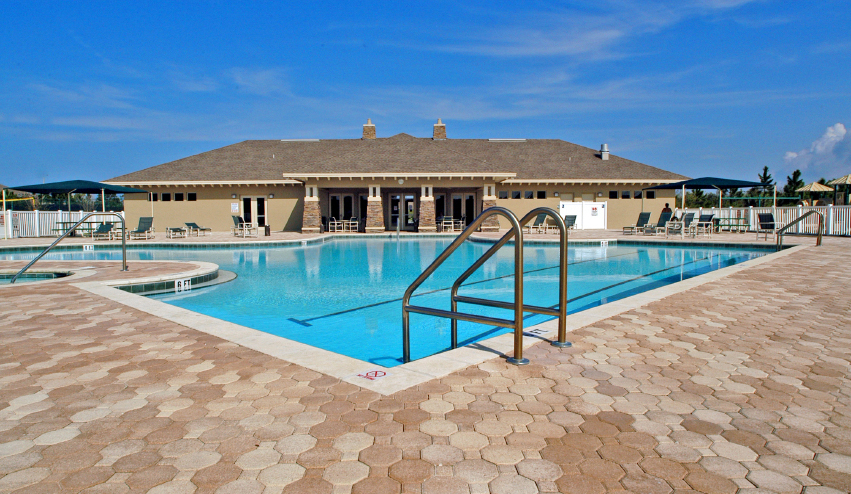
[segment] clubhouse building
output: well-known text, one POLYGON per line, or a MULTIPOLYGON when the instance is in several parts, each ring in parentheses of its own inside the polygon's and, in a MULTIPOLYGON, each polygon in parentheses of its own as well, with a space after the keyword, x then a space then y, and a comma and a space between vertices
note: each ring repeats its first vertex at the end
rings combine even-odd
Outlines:
MULTIPOLYGON (((666 202, 673 203, 673 191, 641 191, 646 187, 683 180, 687 177, 610 154, 606 145, 596 150, 556 139, 448 139, 445 125, 439 119, 430 138, 418 138, 404 133, 378 139, 375 125, 370 121, 364 125, 362 139, 309 139, 249 140, 110 179, 107 183, 147 189, 151 193, 125 195, 125 214, 131 226, 142 216, 153 216, 158 231, 192 222, 223 232, 233 226, 232 215, 242 216, 245 221, 276 230, 317 233, 326 229, 330 220, 348 220, 362 232, 405 231, 436 232, 440 218, 453 218, 468 223, 489 206, 504 206, 520 216, 536 207, 547 206, 558 209, 561 202, 605 202, 608 229, 633 223, 641 210, 659 212, 666 202)), ((484 231, 509 226, 492 217, 483 227, 484 231)))

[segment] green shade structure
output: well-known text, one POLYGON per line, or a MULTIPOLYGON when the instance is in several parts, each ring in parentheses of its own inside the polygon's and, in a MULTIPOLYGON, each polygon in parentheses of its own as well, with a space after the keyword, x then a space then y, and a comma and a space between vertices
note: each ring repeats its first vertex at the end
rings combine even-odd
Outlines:
MULTIPOLYGON (((765 187, 765 184, 758 182, 739 180, 711 177, 703 177, 672 183, 664 184, 643 189, 644 190, 677 189, 682 189, 683 193, 682 197, 683 205, 683 209, 685 209, 685 190, 702 189, 721 189, 744 188, 765 187)), ((721 195, 719 191, 719 207, 721 207, 721 195)))
POLYGON ((68 194, 69 198, 69 211, 70 209, 70 193, 96 194, 101 194, 102 200, 105 193, 119 194, 136 193, 146 193, 146 190, 121 186, 98 182, 83 180, 73 180, 69 181, 57 182, 50 183, 7 187, 8 189, 26 192, 44 194, 68 194))

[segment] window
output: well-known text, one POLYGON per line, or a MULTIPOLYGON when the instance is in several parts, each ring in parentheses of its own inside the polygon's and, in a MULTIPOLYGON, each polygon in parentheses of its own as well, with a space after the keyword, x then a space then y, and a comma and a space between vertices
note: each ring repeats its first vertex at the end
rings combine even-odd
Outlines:
POLYGON ((521 199, 521 192, 519 191, 512 191, 511 194, 512 199, 521 199))
POLYGON ((167 201, 171 201, 171 193, 162 193, 161 195, 162 201, 167 202, 167 201))
POLYGON ((630 199, 631 197, 631 192, 629 191, 621 191, 621 198, 624 199, 630 199))
POLYGON ((633 198, 636 199, 641 199, 642 197, 642 191, 634 191, 633 194, 633 198))
POLYGON ((190 201, 196 201, 197 199, 197 194, 195 193, 187 193, 187 200, 190 201))
POLYGON ((537 191, 537 199, 546 199, 547 197, 546 191, 537 191))
POLYGON ((527 199, 534 199, 534 192, 532 191, 525 191, 524 194, 524 198, 527 199))
POLYGON ((609 199, 618 199, 618 191, 609 191, 609 199))
POLYGON ((184 199, 184 193, 175 193, 174 196, 174 200, 177 201, 183 201, 184 199))
POLYGON ((149 196, 148 201, 151 202, 157 202, 158 200, 158 193, 150 193, 149 196))
POLYGON ((648 199, 656 199, 656 195, 655 191, 651 191, 646 191, 645 198, 648 199))
POLYGON ((498 194, 498 198, 501 199, 508 199, 508 191, 499 191, 498 194))

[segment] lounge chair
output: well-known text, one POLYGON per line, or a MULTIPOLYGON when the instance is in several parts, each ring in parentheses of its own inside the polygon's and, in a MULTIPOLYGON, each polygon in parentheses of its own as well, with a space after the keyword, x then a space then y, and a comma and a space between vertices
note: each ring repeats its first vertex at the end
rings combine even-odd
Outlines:
POLYGON ((701 214, 698 220, 691 225, 691 229, 690 233, 694 238, 699 234, 710 237, 714 226, 713 217, 714 219, 714 214, 701 214))
POLYGON ((765 238, 767 241, 768 234, 776 235, 776 232, 781 226, 776 223, 772 213, 758 213, 758 219, 756 227, 756 237, 758 241, 760 232, 765 234, 765 238))
POLYGON ((258 229, 251 223, 247 223, 239 216, 231 215, 234 222, 234 227, 232 227, 232 233, 236 236, 248 237, 249 236, 258 236, 258 229))
POLYGON ((568 230, 575 229, 575 227, 577 215, 567 215, 564 217, 565 225, 568 230))
POLYGON ((656 224, 649 223, 643 227, 643 233, 646 235, 655 235, 659 231, 664 231, 665 226, 670 220, 673 214, 672 212, 664 212, 660 214, 660 218, 656 224))
POLYGON ((187 235, 187 229, 180 227, 170 227, 166 229, 166 238, 185 238, 187 235))
POLYGON ((101 224, 97 229, 93 231, 91 236, 95 240, 112 240, 114 237, 113 227, 114 227, 113 223, 106 222, 101 224))
POLYGON ((128 232, 128 238, 132 240, 135 239, 150 239, 155 238, 153 223, 154 217, 140 217, 137 229, 128 232))
POLYGON ((211 228, 201 227, 196 224, 198 223, 190 222, 186 222, 185 224, 188 229, 188 235, 192 235, 194 231, 195 236, 199 236, 204 235, 205 237, 209 231, 211 234, 211 228))
POLYGON ((693 213, 686 213, 681 220, 677 221, 671 221, 666 224, 665 228, 665 232, 666 238, 670 235, 681 235, 685 233, 683 232, 688 232, 693 221, 695 214, 693 213))
POLYGON ((651 213, 649 212, 641 212, 635 224, 623 227, 623 234, 635 234, 637 229, 643 229, 648 223, 650 219, 651 213))
POLYGON ((537 233, 545 233, 546 229, 546 223, 547 213, 542 213, 537 215, 533 223, 533 224, 527 226, 528 230, 530 234, 534 231, 537 233))

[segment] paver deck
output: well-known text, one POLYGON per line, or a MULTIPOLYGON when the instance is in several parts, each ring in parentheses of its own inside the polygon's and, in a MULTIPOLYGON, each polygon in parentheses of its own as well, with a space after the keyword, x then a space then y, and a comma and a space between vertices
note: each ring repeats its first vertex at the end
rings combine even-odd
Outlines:
MULTIPOLYGON (((828 238, 823 247, 800 250, 573 331, 573 348, 559 349, 542 342, 525 351, 532 364, 518 368, 496 358, 406 390, 385 396, 92 294, 65 282, 30 283, 0 290, 0 492, 110 492, 366 493, 701 492, 803 492, 818 494, 851 492, 851 267, 847 261, 851 239, 828 238)), ((135 263, 131 275, 194 268, 190 263, 135 263)), ((114 264, 85 280, 121 276, 114 264)))

